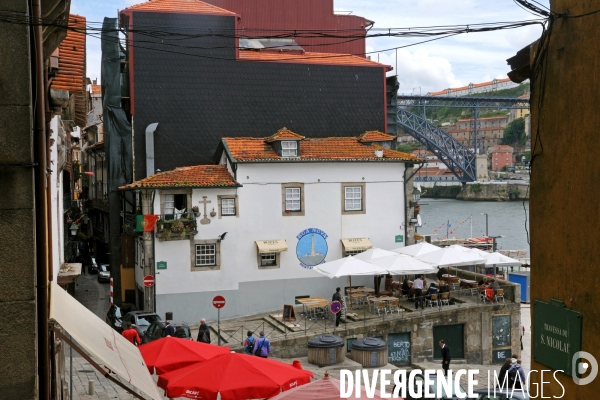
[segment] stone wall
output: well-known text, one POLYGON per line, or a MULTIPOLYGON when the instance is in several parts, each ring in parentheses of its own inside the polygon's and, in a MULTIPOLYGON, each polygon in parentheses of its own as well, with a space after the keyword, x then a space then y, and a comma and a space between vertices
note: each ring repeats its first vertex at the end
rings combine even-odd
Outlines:
MULTIPOLYGON (((492 364, 492 316, 511 315, 511 352, 520 354, 520 304, 507 302, 506 304, 490 305, 469 305, 465 304, 460 308, 455 308, 433 315, 426 315, 421 317, 419 312, 414 316, 407 315, 405 319, 382 322, 374 325, 352 328, 347 331, 340 329, 336 334, 344 339, 380 336, 387 341, 389 334, 411 332, 411 359, 413 364, 433 361, 433 351, 434 347, 433 330, 435 326, 460 324, 464 324, 464 340, 465 356, 464 360, 453 360, 457 362, 464 362, 472 364, 492 364)), ((314 335, 309 335, 279 340, 272 340, 273 357, 283 358, 307 357, 307 340, 314 335)))
POLYGON ((456 198, 460 200, 481 201, 502 201, 523 200, 529 198, 529 184, 501 183, 483 183, 475 182, 463 186, 462 189, 456 198))

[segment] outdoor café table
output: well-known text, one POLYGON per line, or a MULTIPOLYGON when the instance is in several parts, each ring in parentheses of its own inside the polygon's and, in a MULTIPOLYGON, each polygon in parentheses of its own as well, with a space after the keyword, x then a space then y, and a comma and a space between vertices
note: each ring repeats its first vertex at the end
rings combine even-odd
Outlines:
POLYGON ((303 311, 305 315, 309 315, 310 311, 315 311, 316 316, 316 308, 323 307, 327 305, 327 300, 319 296, 313 296, 315 297, 303 298, 298 298, 297 301, 303 304, 303 311))
POLYGON ((376 303, 380 303, 382 302, 387 304, 388 302, 397 300, 399 299, 394 297, 388 296, 382 296, 380 297, 370 297, 369 299, 371 312, 374 312, 373 307, 376 303))
POLYGON ((443 275, 442 276, 443 280, 445 280, 449 282, 453 282, 454 283, 459 281, 459 277, 457 276, 445 274, 443 275))
POLYGON ((375 290, 371 288, 368 288, 365 287, 361 288, 355 288, 349 289, 349 292, 354 293, 367 293, 374 292, 375 290))
POLYGON ((477 285, 477 282, 472 280, 468 280, 462 279, 460 281, 460 286, 464 288, 470 288, 474 286, 472 285, 477 285))

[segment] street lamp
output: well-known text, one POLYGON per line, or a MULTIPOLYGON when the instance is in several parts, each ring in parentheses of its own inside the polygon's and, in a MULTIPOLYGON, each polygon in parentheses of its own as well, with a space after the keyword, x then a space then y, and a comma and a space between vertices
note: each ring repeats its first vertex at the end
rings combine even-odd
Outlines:
POLYGON ((72 236, 76 236, 78 229, 79 231, 79 226, 78 228, 77 224, 73 223, 70 228, 70 231, 72 236))
MULTIPOLYGON (((497 236, 493 236, 491 237, 493 241, 492 252, 495 252, 496 250, 496 239, 499 238, 504 238, 504 235, 499 235, 497 236)), ((494 280, 496 277, 496 271, 497 269, 495 263, 493 266, 493 274, 494 280)), ((487 214, 486 215, 487 217, 487 214)))
POLYGON ((488 237, 488 214, 486 213, 481 213, 481 215, 485 215, 486 219, 486 237, 488 237))

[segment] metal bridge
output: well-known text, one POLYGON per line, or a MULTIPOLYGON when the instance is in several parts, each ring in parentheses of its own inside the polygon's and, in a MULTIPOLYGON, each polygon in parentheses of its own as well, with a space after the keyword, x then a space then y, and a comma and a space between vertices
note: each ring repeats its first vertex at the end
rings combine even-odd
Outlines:
POLYGON ((519 98, 507 98, 493 97, 489 98, 471 97, 448 97, 398 96, 397 122, 403 129, 436 155, 461 182, 471 182, 477 180, 476 161, 476 154, 483 154, 482 141, 479 141, 478 124, 479 109, 488 109, 495 108, 500 110, 511 109, 522 109, 529 108, 529 99, 519 98), (471 137, 468 143, 473 147, 468 148, 444 130, 427 121, 425 112, 428 107, 474 108, 471 137), (423 117, 407 111, 407 107, 417 107, 423 110, 423 117))

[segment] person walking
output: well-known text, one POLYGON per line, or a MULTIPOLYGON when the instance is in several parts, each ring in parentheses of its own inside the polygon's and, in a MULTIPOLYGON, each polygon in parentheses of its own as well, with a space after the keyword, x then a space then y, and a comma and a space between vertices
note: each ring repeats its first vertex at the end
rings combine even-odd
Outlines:
POLYGON ((500 370, 498 378, 499 380, 499 385, 504 388, 504 382, 507 373, 512 364, 511 362, 511 358, 506 358, 505 361, 500 370))
POLYGON ((124 337, 130 342, 136 346, 140 346, 142 343, 141 339, 136 329, 132 328, 131 322, 126 322, 126 324, 125 328, 122 333, 123 338, 124 337))
POLYGON ((510 367, 507 372, 508 378, 509 387, 512 389, 521 389, 524 384, 525 386, 526 378, 524 370, 521 365, 522 361, 518 358, 517 362, 510 367))
POLYGON ((166 336, 170 336, 175 337, 175 329, 173 325, 171 325, 171 321, 167 319, 164 334, 166 336))
MULTIPOLYGON (((340 287, 337 287, 335 292, 332 297, 332 302, 337 301, 342 305, 342 297, 340 293, 340 287)), ((335 315, 335 326, 338 327, 340 322, 341 314, 342 314, 341 311, 336 314, 335 315)))
POLYGON ((444 375, 448 377, 448 371, 450 364, 451 359, 449 347, 445 344, 444 340, 439 340, 439 344, 441 348, 442 362, 442 367, 444 371, 444 375))
POLYGON ((260 336, 256 341, 256 343, 254 347, 254 355, 264 358, 267 358, 268 356, 271 352, 271 348, 269 340, 266 338, 263 331, 260 331, 260 336))
POLYGON ((414 280, 413 285, 414 294, 416 298, 415 305, 415 309, 418 309, 419 305, 419 303, 424 310, 424 301, 422 297, 422 292, 424 283, 422 277, 424 276, 422 275, 418 277, 418 278, 414 280))
POLYGON ((249 354, 252 355, 254 351, 255 345, 255 338, 253 337, 253 333, 250 331, 247 332, 247 337, 243 344, 245 354, 249 354))
POLYGON ((197 341, 210 344, 211 342, 210 331, 210 327, 206 322, 204 318, 202 318, 200 322, 200 324, 198 334, 197 341))

